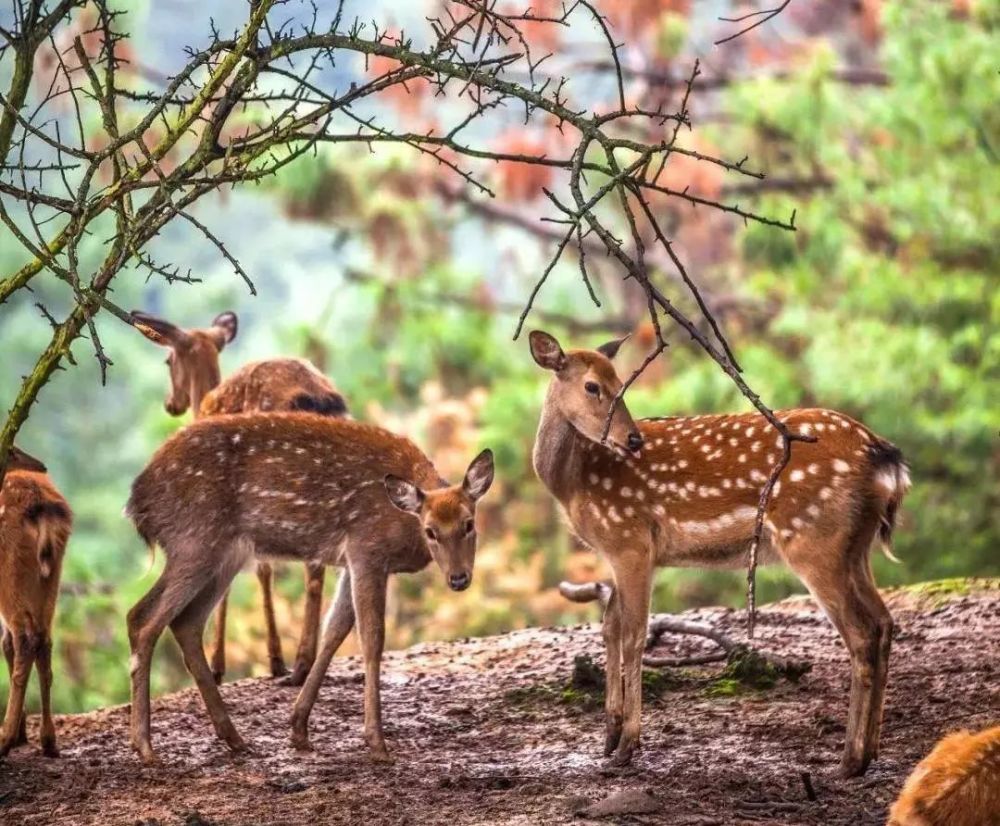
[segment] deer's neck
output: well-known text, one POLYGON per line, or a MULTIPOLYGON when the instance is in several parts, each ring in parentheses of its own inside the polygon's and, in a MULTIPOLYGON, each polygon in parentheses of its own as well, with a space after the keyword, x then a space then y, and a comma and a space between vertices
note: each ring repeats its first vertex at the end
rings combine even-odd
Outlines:
POLYGON ((578 486, 582 473, 583 453, 581 439, 567 419, 559 413, 553 400, 547 397, 542 411, 533 451, 533 463, 536 474, 554 496, 565 506, 578 486))

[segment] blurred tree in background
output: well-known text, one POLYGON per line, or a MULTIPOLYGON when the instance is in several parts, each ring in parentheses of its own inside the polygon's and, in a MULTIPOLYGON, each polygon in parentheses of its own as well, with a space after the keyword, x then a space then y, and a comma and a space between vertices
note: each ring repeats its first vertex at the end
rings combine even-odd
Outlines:
MULTIPOLYGON (((709 46, 733 28, 714 19, 731 7, 680 0, 598 2, 613 28, 636 106, 677 108, 695 56, 708 54, 692 89, 690 148, 724 156, 746 151, 768 178, 749 182, 675 154, 664 171, 666 185, 773 215, 798 210, 796 234, 783 233, 666 199, 656 205, 665 227, 737 350, 750 383, 771 406, 820 405, 842 409, 900 445, 913 467, 914 482, 896 538, 900 567, 875 560, 883 585, 945 576, 1000 573, 1000 289, 1000 161, 1000 116, 995 56, 1000 4, 984 0, 791 4, 779 18, 716 50, 709 46)), ((466 595, 448 594, 432 571, 396 580, 390 606, 389 641, 393 645, 592 617, 592 610, 568 604, 553 589, 560 579, 601 576, 600 562, 577 548, 531 470, 530 452, 545 380, 521 345, 510 340, 525 298, 556 243, 540 190, 551 182, 545 169, 500 163, 491 172, 498 199, 473 197, 455 187, 432 160, 396 149, 333 147, 290 165, 256 192, 211 195, 198 213, 239 256, 261 293, 252 300, 216 258, 193 247, 188 227, 169 226, 158 242, 205 280, 197 285, 147 283, 139 272, 118 282, 114 299, 195 327, 227 308, 241 314, 241 335, 223 355, 224 371, 266 354, 305 354, 333 377, 357 415, 412 435, 453 479, 478 445, 496 450, 499 482, 486 501, 474 584, 466 595)), ((19 441, 46 460, 77 514, 57 623, 56 709, 66 711, 122 701, 129 695, 124 614, 152 580, 147 553, 120 511, 130 482, 159 442, 180 424, 161 409, 167 379, 161 353, 122 324, 101 319, 102 339, 115 364, 103 389, 84 341, 75 351, 81 365, 47 387, 19 441)), ((583 346, 632 330, 624 364, 635 366, 654 343, 642 293, 593 255, 601 309, 589 304, 572 257, 555 268, 528 322, 583 346)), ((671 347, 629 393, 630 408, 639 416, 745 409, 736 387, 700 352, 675 335, 671 347)), ((59 307, 59 286, 39 280, 34 294, 3 305, 0 401, 5 408, 51 332, 33 302, 59 307)), ((744 598, 741 572, 661 571, 654 606, 660 611, 744 598)), ((251 578, 242 577, 231 600, 231 672, 264 672, 263 631, 251 578)), ((173 1, 135 12, 136 51, 147 64, 191 40, 189 10, 173 1)), ((615 90, 589 41, 559 41, 551 28, 538 27, 539 48, 557 52, 571 82, 613 102, 615 90)), ((553 124, 526 128, 516 112, 492 140, 506 152, 565 154, 565 140, 553 124)), ((428 85, 412 85, 391 102, 414 130, 435 124, 441 106, 428 85)), ((301 576, 292 570, 280 582, 278 620, 290 651, 301 617, 301 576)), ((180 656, 157 657, 154 691, 186 684, 180 656)), ((779 597, 797 587, 784 573, 762 571, 762 596, 779 597)), ((651 262, 679 305, 689 310, 668 262, 651 262)), ((18 251, 0 234, 0 273, 18 265, 18 251)), ((401 29, 439 3, 394 13, 401 29)), ((99 256, 101 239, 92 238, 80 256, 99 256)), ((556 3, 533 3, 540 15, 556 3)))

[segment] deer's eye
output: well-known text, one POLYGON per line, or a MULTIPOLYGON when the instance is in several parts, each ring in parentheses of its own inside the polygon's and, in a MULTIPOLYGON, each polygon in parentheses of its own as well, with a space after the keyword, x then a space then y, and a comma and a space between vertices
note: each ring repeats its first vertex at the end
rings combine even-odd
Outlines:
POLYGON ((436 542, 438 538, 435 530, 428 526, 425 530, 425 534, 428 539, 436 542))
POLYGON ((470 518, 466 520, 464 528, 465 528, 465 534, 469 535, 473 533, 475 529, 475 525, 474 520, 470 518))
POLYGON ((595 397, 599 397, 600 393, 600 386, 596 383, 591 381, 585 382, 585 389, 587 393, 595 397))

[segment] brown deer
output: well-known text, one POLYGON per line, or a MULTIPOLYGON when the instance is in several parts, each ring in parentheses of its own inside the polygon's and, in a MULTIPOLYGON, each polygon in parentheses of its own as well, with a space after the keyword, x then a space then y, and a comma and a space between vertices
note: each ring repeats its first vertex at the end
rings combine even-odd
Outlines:
MULTIPOLYGON (((529 335, 534 361, 553 373, 542 411, 533 454, 535 472, 565 510, 573 529, 585 543, 606 555, 613 571, 614 589, 604 615, 603 634, 607 649, 606 750, 613 765, 627 765, 640 742, 641 664, 654 568, 665 566, 738 567, 744 565, 754 527, 760 492, 781 452, 781 438, 760 414, 745 414, 660 418, 635 422, 621 401, 615 408, 606 445, 601 440, 613 399, 623 386, 611 361, 623 341, 613 341, 595 350, 563 350, 554 337, 538 330, 529 335)), ((796 409, 777 413, 790 429, 818 437, 815 443, 797 443, 767 506, 760 557, 763 563, 783 561, 798 575, 842 635, 851 659, 852 673, 846 740, 841 769, 845 775, 860 775, 877 752, 893 622, 876 589, 869 564, 869 548, 876 536, 889 543, 897 510, 910 481, 900 450, 848 417, 830 410, 796 409)))
MULTIPOLYGON (((167 321, 139 311, 132 312, 137 328, 150 340, 169 348, 170 391, 164 406, 170 415, 179 416, 192 409, 196 419, 208 416, 270 410, 298 410, 331 416, 346 416, 348 411, 344 399, 331 382, 310 363, 302 359, 278 358, 248 363, 220 384, 219 352, 237 335, 238 317, 230 311, 218 315, 207 329, 183 329, 167 321)), ((310 563, 306 565, 306 600, 304 625, 292 671, 284 682, 295 687, 302 684, 316 655, 324 580, 324 567, 310 563)), ((254 567, 262 592, 271 674, 277 677, 288 673, 285 667, 273 606, 273 569, 270 563, 260 560, 254 567)), ((226 668, 225 639, 228 595, 221 600, 216 618, 212 669, 216 682, 221 682, 226 668)))
POLYGON ((162 547, 167 564, 153 588, 127 615, 132 656, 131 741, 145 763, 157 760, 150 741, 149 675, 153 646, 168 624, 182 650, 186 666, 197 683, 218 736, 236 751, 244 745, 229 717, 202 650, 201 637, 206 618, 238 570, 259 553, 346 569, 325 626, 322 648, 295 703, 292 740, 297 747, 308 747, 307 721, 330 660, 356 620, 365 664, 364 736, 376 759, 389 760, 382 730, 379 683, 388 574, 422 570, 433 558, 454 591, 470 585, 476 548, 475 505, 493 483, 493 455, 486 449, 471 464, 461 485, 448 486, 425 455, 409 440, 369 424, 297 413, 258 413, 205 418, 178 432, 162 446, 134 483, 126 511, 147 543, 162 547))
POLYGON ((916 767, 907 780, 897 800, 891 808, 887 826, 1000 826, 1000 725, 975 733, 961 731, 945 736, 916 767))
POLYGON ((72 525, 72 514, 67 503, 48 478, 44 464, 14 447, 9 458, 0 493, 0 617, 3 627, 2 645, 10 677, 10 689, 0 742, 0 758, 14 747, 26 742, 24 703, 27 685, 33 665, 37 668, 42 710, 40 738, 43 753, 49 757, 59 756, 50 706, 52 633, 52 624, 58 593, 62 562, 72 525))

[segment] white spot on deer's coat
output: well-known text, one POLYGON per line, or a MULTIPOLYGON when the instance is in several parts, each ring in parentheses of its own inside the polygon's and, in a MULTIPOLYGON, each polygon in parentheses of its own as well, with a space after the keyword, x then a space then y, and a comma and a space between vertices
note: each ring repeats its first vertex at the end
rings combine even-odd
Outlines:
POLYGON ((816 463, 811 463, 808 467, 808 472, 812 475, 818 475, 820 471, 820 466, 816 463))
POLYGON ((687 460, 682 459, 678 461, 677 466, 679 469, 683 469, 689 466, 687 465, 689 464, 687 460))
POLYGON ((730 446, 735 447, 739 444, 738 438, 734 437, 730 437, 729 442, 730 446))
POLYGON ((746 454, 740 454, 738 457, 738 462, 743 463, 745 463, 747 459, 746 454))
POLYGON ((833 461, 832 465, 835 472, 845 474, 850 471, 850 465, 845 461, 839 458, 838 458, 833 461))
POLYGON ((645 497, 645 492, 638 488, 635 492, 636 499, 640 501, 644 501, 645 497))
POLYGON ((620 491, 621 496, 624 498, 629 498, 632 496, 632 492, 631 488, 627 486, 623 486, 620 491))
POLYGON ((743 478, 737 478, 735 482, 737 488, 744 489, 748 486, 746 482, 743 478))
POLYGON ((781 488, 781 482, 779 479, 775 484, 772 490, 772 497, 777 497, 780 492, 781 488))
POLYGON ((824 487, 820 489, 818 496, 822 500, 829 500, 832 496, 833 492, 830 487, 824 487))
POLYGON ((760 451, 762 444, 760 441, 755 441, 751 446, 751 451, 755 453, 760 451))
POLYGON ((653 511, 656 515, 661 517, 665 515, 666 512, 664 507, 658 503, 653 506, 653 511))
POLYGON ((816 504, 812 504, 807 507, 807 512, 811 517, 816 518, 820 515, 820 509, 816 504))
POLYGON ((797 469, 790 472, 789 478, 791 482, 797 482, 802 481, 805 477, 805 473, 801 470, 797 469))
POLYGON ((821 422, 817 422, 814 426, 817 432, 822 432, 825 430, 826 426, 825 424, 821 422))
POLYGON ((761 472, 754 468, 750 473, 750 480, 757 482, 762 482, 766 481, 767 477, 761 472))
POLYGON ((793 517, 791 521, 792 527, 797 530, 803 528, 804 524, 803 520, 798 517, 793 517))
POLYGON ((721 483, 723 488, 728 489, 732 488, 732 483, 730 479, 726 478, 728 479, 723 479, 721 483))
POLYGON ((755 431, 755 427, 750 426, 752 427, 747 428, 745 434, 747 438, 751 438, 754 435, 755 431))
POLYGON ((590 473, 588 478, 592 485, 596 485, 600 482, 600 477, 595 473, 590 473))
POLYGON ((654 440, 654 444, 657 446, 662 446, 663 442, 663 438, 658 438, 654 440))
POLYGON ((240 443, 241 439, 241 434, 237 433, 231 437, 232 444, 236 445, 240 443))
POLYGON ((603 488, 606 490, 610 490, 612 486, 612 480, 608 477, 603 478, 601 483, 603 488))
POLYGON ((621 523, 622 519, 613 505, 608 510, 608 516, 613 522, 617 523, 621 523))
POLYGON ((630 506, 626 506, 623 510, 625 517, 632 518, 635 514, 634 508, 630 506))

